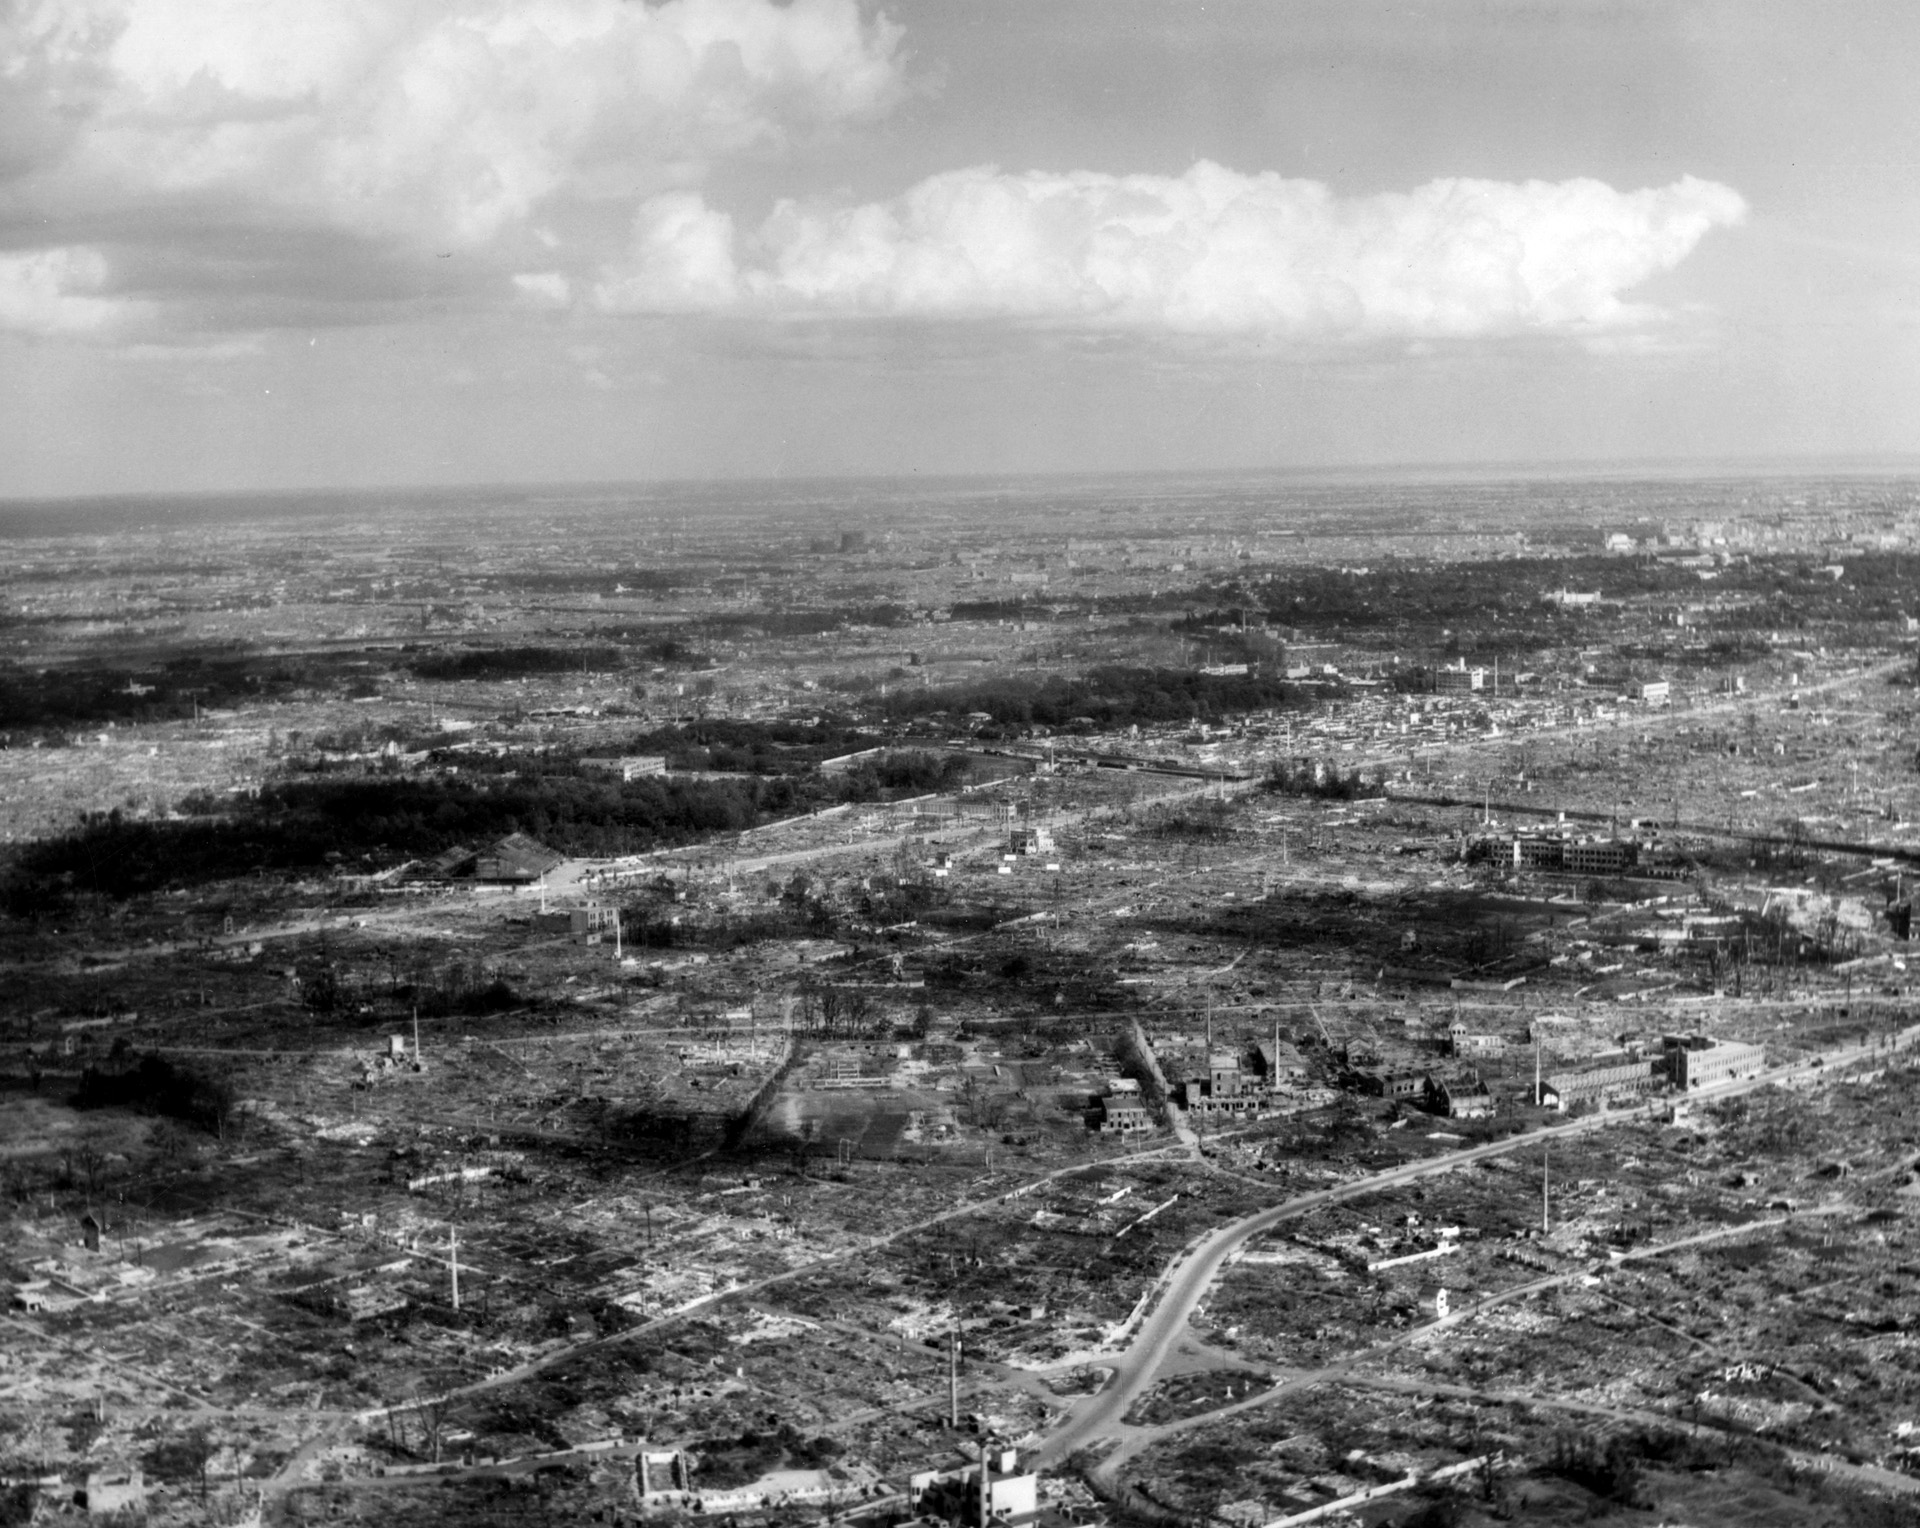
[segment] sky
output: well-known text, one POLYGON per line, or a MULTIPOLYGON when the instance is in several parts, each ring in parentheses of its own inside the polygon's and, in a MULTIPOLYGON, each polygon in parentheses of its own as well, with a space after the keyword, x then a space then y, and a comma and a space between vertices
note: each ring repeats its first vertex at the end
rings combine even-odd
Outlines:
POLYGON ((1920 5, 1843 0, 1205 0, 0 0, 0 496, 684 478, 1888 458, 1920 453, 1920 5))

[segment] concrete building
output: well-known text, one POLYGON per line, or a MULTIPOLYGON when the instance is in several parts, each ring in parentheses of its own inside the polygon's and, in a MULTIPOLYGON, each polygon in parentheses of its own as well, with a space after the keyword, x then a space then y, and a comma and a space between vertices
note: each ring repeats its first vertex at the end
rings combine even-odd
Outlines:
POLYGON ((599 773, 617 774, 623 782, 645 777, 664 776, 667 772, 666 756, 654 755, 581 758, 581 768, 599 773))
POLYGON ((1486 670, 1481 667, 1467 667, 1463 658, 1454 665, 1436 670, 1434 674, 1434 692, 1442 694, 1455 694, 1479 692, 1486 687, 1486 670))
POLYGON ((1495 1056, 1504 1054, 1507 1047, 1507 1040, 1503 1035, 1471 1031, 1462 1021, 1455 1020, 1449 1027, 1447 1034, 1447 1045, 1449 1053, 1457 1057, 1468 1056, 1495 1056))
POLYGON ((1053 852, 1055 848, 1054 836, 1049 828, 1039 826, 1015 827, 1010 834, 1009 848, 1011 853, 1025 855, 1053 852))
POLYGON ((1646 705, 1668 705, 1671 700, 1671 683, 1666 680, 1635 681, 1629 688, 1629 693, 1632 698, 1646 705))
POLYGON ((1716 1039, 1701 1035, 1663 1037, 1664 1058, 1672 1085, 1683 1091, 1705 1087, 1734 1078, 1754 1076, 1765 1068, 1765 1048, 1761 1045, 1716 1039))
POLYGON ((1540 834, 1516 834, 1512 842, 1512 863, 1515 868, 1557 870, 1563 867, 1565 841, 1560 836, 1540 834))
POLYGON ((1264 1091, 1243 1070, 1238 1056, 1228 1051, 1214 1051, 1209 1054, 1206 1075, 1203 1079, 1188 1079, 1182 1085, 1182 1104, 1189 1112, 1204 1115, 1235 1114, 1256 1111, 1264 1105, 1264 1091))
POLYGON ((1667 1073, 1664 1060, 1657 1062, 1648 1058, 1615 1056, 1611 1058, 1599 1058, 1592 1064, 1576 1069, 1558 1071, 1542 1079, 1538 1103, 1564 1112, 1580 1105, 1606 1105, 1646 1097, 1665 1082, 1667 1073))
POLYGON ((986 1470, 986 1504, 988 1521, 1018 1525, 1033 1521, 1038 1515, 1038 1474, 1020 1470, 1017 1453, 1013 1449, 987 1450, 980 1464, 955 1469, 917 1472, 909 1477, 908 1505, 913 1512, 932 1511, 935 1516, 948 1517, 950 1508, 960 1508, 960 1521, 984 1528, 978 1521, 982 1469, 986 1470))
POLYGON ((597 935, 607 938, 612 937, 618 912, 616 908, 591 902, 587 907, 536 913, 532 915, 531 926, 536 933, 552 936, 562 936, 577 940, 597 935))
POLYGON ((1568 839, 1563 846, 1563 868, 1570 873, 1590 875, 1620 874, 1634 867, 1639 848, 1632 840, 1613 838, 1568 839))
POLYGON ((1269 1089, 1287 1086, 1305 1079, 1309 1073, 1304 1058, 1293 1045, 1282 1042, 1262 1041, 1254 1048, 1257 1062, 1269 1089))
POLYGON ((1097 1129, 1104 1134, 1121 1134, 1149 1132, 1156 1128, 1156 1123, 1144 1100, 1137 1080, 1129 1077, 1116 1077, 1108 1080, 1105 1091, 1096 1101, 1097 1129))
POLYGON ((1639 844, 1631 839, 1608 837, 1572 837, 1563 832, 1515 833, 1507 852, 1515 869, 1532 869, 1586 875, 1621 875, 1634 867, 1639 857, 1639 844))

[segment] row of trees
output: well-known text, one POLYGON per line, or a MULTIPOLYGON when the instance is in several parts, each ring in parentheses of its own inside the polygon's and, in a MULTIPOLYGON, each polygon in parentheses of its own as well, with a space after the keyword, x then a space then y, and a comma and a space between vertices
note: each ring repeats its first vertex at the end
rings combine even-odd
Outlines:
POLYGON ((613 855, 697 841, 807 809, 813 801, 790 779, 743 776, 737 781, 539 777, 304 780, 269 787, 256 799, 233 803, 236 816, 224 821, 157 822, 124 820, 118 812, 97 816, 72 833, 36 845, 20 857, 8 900, 15 911, 32 911, 48 894, 69 889, 121 899, 166 888, 230 879, 259 871, 311 870, 342 859, 379 866, 524 830, 568 854, 613 855))
POLYGON ((619 647, 590 645, 559 647, 533 645, 459 652, 443 652, 411 659, 408 666, 421 678, 445 681, 493 680, 555 673, 616 670, 626 665, 629 656, 619 647))
POLYGON ((962 715, 981 712, 1002 726, 1063 726, 1085 717, 1104 731, 1137 724, 1180 723, 1198 718, 1211 720, 1257 710, 1308 707, 1316 702, 1316 692, 1267 674, 1211 675, 1192 670, 1113 665, 1098 667, 1081 676, 1010 677, 951 687, 897 690, 878 703, 881 713, 894 722, 941 712, 962 715))
POLYGON ((76 1108, 129 1107, 191 1124, 224 1138, 231 1127, 240 1101, 231 1083, 226 1078, 203 1073, 166 1058, 151 1054, 84 1068, 73 1102, 76 1108))

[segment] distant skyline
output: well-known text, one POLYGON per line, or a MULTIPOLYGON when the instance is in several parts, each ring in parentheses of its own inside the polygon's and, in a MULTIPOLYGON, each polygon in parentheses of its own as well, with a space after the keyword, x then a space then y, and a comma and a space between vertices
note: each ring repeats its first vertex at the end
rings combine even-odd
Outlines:
POLYGON ((0 497, 655 479, 1367 468, 1534 470, 1858 462, 1920 457, 1920 98, 1920 9, 1899 4, 1657 0, 1215 3, 1126 0, 791 0, 22 0, 0 16, 0 497))

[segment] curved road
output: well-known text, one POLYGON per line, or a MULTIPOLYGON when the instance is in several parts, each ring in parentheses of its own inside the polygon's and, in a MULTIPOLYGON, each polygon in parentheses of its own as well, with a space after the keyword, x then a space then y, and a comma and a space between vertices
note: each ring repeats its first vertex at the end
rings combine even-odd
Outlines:
MULTIPOLYGON (((1429 1174, 1644 1117, 1660 1106, 1656 1104, 1613 1111, 1410 1163, 1343 1184, 1292 1198, 1210 1232, 1171 1265, 1160 1297, 1125 1352, 1112 1362, 1113 1374, 1105 1388, 1077 1405, 1038 1449, 1037 1463, 1055 1466, 1075 1452, 1115 1433, 1131 1405, 1149 1386, 1180 1340, 1190 1335, 1189 1319, 1224 1264, 1239 1246, 1285 1222, 1334 1203, 1401 1185, 1429 1174)), ((1885 1051, 1870 1045, 1827 1053, 1820 1068, 1801 1061, 1687 1095, 1690 1101, 1724 1098, 1792 1079, 1810 1080, 1885 1051)))

